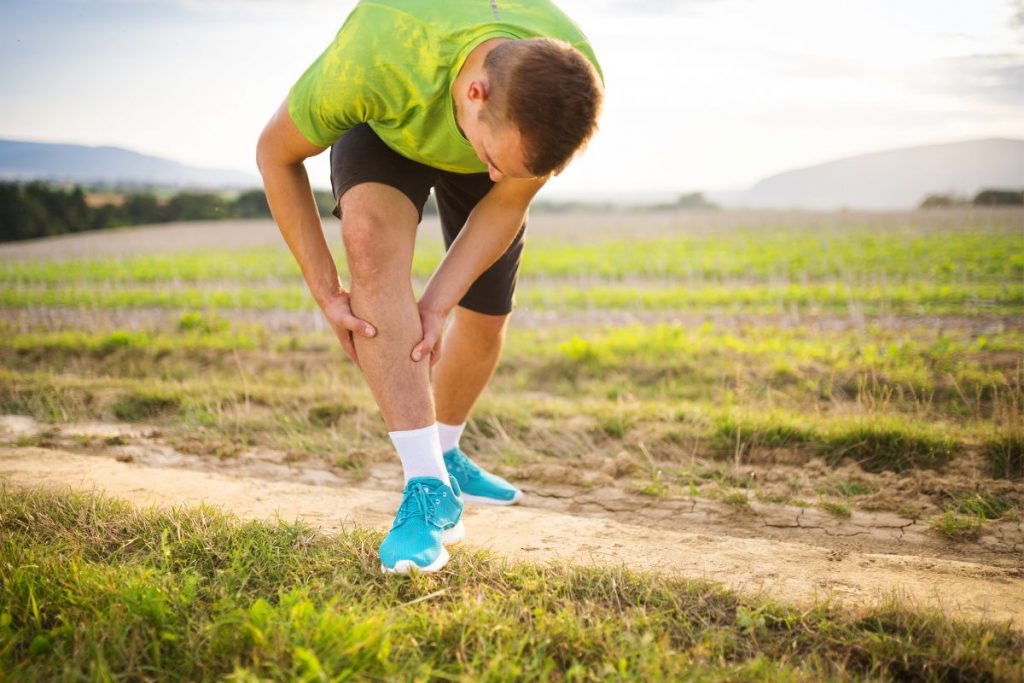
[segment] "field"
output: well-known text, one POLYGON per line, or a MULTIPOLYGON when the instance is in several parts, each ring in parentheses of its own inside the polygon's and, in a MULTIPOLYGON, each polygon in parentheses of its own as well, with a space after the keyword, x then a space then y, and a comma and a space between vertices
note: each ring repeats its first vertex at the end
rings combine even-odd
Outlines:
MULTIPOLYGON (((442 575, 392 583, 373 573, 373 552, 395 509, 402 476, 367 388, 328 332, 273 224, 261 220, 110 231, 0 247, 0 553, 0 666, 26 678, 127 673, 134 678, 327 677, 637 678, 714 676, 732 678, 1016 679, 1024 673, 1024 217, 1018 210, 957 210, 895 213, 672 212, 539 214, 533 220, 505 356, 462 441, 468 452, 523 486, 528 500, 519 508, 467 512, 468 542, 442 575), (162 509, 139 513, 93 490, 162 509)), ((439 227, 428 219, 421 228, 413 282, 421 288, 442 254, 439 227)))

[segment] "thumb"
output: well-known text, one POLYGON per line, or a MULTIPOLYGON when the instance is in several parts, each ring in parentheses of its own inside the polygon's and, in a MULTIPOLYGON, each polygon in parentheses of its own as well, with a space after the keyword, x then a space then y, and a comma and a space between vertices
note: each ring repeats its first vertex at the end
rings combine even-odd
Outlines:
POLYGON ((412 352, 412 360, 418 362, 426 355, 430 354, 437 339, 437 334, 434 332, 425 330, 423 339, 415 346, 412 352))

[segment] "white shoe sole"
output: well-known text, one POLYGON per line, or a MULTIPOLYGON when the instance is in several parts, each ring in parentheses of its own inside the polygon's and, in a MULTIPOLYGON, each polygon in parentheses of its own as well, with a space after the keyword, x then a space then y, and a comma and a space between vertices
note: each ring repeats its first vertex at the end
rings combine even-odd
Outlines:
MULTIPOLYGON (((381 570, 385 573, 392 573, 406 575, 415 570, 424 573, 436 572, 443 568, 451 557, 443 546, 439 557, 432 563, 425 567, 421 567, 410 560, 399 560, 394 568, 389 568, 381 564, 381 570)), ((442 545, 454 545, 460 542, 465 536, 465 528, 461 519, 457 525, 442 532, 442 545)))
POLYGON ((407 575, 415 571, 423 573, 433 573, 438 571, 446 565, 450 558, 450 556, 446 549, 442 546, 441 552, 436 560, 432 563, 424 567, 421 567, 410 560, 401 560, 396 563, 395 567, 389 568, 381 563, 381 570, 385 573, 407 575))
POLYGON ((523 496, 523 492, 517 489, 515 496, 511 499, 506 501, 492 498, 477 496, 465 493, 461 493, 464 502, 483 505, 500 506, 504 506, 516 504, 522 500, 523 496))
POLYGON ((459 543, 465 537, 465 528, 463 522, 460 520, 455 526, 442 532, 442 543, 445 545, 454 545, 459 543))

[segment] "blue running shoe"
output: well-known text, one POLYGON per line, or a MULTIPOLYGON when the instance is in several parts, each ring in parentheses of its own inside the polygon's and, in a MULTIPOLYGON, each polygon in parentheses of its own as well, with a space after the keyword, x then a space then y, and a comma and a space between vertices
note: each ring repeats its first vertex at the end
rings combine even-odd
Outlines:
POLYGON ((504 479, 482 469, 470 460, 457 446, 443 454, 444 460, 451 477, 456 480, 461 489, 463 501, 489 505, 510 505, 519 502, 523 495, 521 491, 504 479))
POLYGON ((408 574, 414 569, 424 572, 437 572, 449 561, 449 554, 444 545, 458 542, 465 533, 461 518, 463 505, 458 484, 453 477, 449 477, 449 485, 434 477, 416 477, 408 481, 403 492, 403 498, 392 527, 379 549, 382 571, 390 573, 408 574))

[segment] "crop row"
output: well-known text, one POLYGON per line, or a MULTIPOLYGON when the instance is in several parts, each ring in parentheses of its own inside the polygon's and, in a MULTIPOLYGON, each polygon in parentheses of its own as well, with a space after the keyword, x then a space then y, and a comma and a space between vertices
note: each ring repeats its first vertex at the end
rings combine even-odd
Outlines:
MULTIPOLYGON (((510 330, 506 354, 540 357, 561 356, 571 360, 597 365, 624 363, 674 361, 710 355, 740 355, 751 361, 782 357, 828 365, 840 369, 855 361, 865 367, 925 362, 941 366, 956 359, 982 357, 988 354, 1024 354, 1024 332, 1008 330, 977 336, 955 330, 910 330, 894 331, 868 327, 863 330, 826 331, 806 328, 745 325, 739 331, 707 323, 692 328, 675 322, 650 325, 637 324, 578 329, 510 330)), ((292 335, 273 334, 257 323, 232 324, 213 313, 182 313, 175 331, 141 330, 115 330, 92 332, 83 330, 22 333, 0 330, 0 348, 22 351, 42 348, 90 353, 129 348, 169 351, 179 348, 215 350, 238 348, 277 348, 283 350, 296 345, 292 335)), ((310 335, 301 345, 317 348, 334 337, 326 333, 310 335)))
MULTIPOLYGON (((757 393, 769 390, 804 407, 835 396, 883 396, 916 412, 924 408, 948 417, 992 412, 996 400, 1021 401, 1020 358, 1024 358, 1024 334, 1010 331, 976 337, 966 332, 911 330, 897 332, 873 329, 828 332, 751 326, 738 331, 706 325, 688 327, 676 324, 579 329, 512 330, 498 380, 539 387, 552 394, 574 395, 585 385, 598 394, 624 394, 697 399, 728 387, 745 387, 757 393)), ((0 359, 9 369, 63 371, 70 368, 98 375, 138 374, 143 367, 165 376, 189 377, 201 370, 208 379, 220 374, 232 379, 237 371, 236 360, 224 361, 224 353, 253 350, 264 375, 273 376, 278 387, 303 385, 307 380, 303 364, 328 365, 341 357, 336 341, 325 332, 300 339, 288 334, 274 334, 257 324, 221 325, 208 313, 202 326, 193 325, 194 314, 186 313, 177 331, 119 330, 93 333, 81 331, 0 334, 0 359)))
MULTIPOLYGON (((876 233, 857 231, 830 234, 791 229, 767 234, 749 231, 731 232, 724 237, 680 237, 638 240, 606 240, 599 243, 579 244, 549 238, 529 239, 522 267, 523 276, 619 279, 628 277, 721 280, 737 279, 819 281, 839 278, 849 281, 928 279, 940 283, 1018 281, 1024 277, 1024 246, 1019 235, 1004 231, 932 233, 876 233)), ((290 255, 284 250, 262 248, 233 252, 213 251, 107 259, 75 259, 63 261, 8 261, 0 264, 0 283, 7 285, 28 284, 66 284, 72 282, 181 282, 299 280, 300 274, 290 255)), ((417 278, 431 275, 444 251, 437 241, 427 239, 419 245, 411 269, 417 278)))
MULTIPOLYGON (((520 307, 538 310, 589 310, 593 309, 686 310, 713 308, 755 313, 791 312, 795 306, 809 311, 837 311, 859 313, 886 313, 975 315, 979 314, 1018 315, 1024 305, 1024 283, 980 283, 935 285, 925 282, 884 285, 848 285, 838 282, 818 284, 752 284, 676 286, 603 286, 585 287, 568 284, 524 282, 516 296, 520 307)), ((147 307, 189 309, 311 310, 316 306, 304 286, 295 285, 218 289, 193 287, 121 287, 11 288, 0 291, 0 306, 11 308, 39 307, 104 308, 147 307)))

